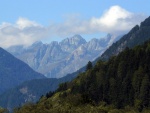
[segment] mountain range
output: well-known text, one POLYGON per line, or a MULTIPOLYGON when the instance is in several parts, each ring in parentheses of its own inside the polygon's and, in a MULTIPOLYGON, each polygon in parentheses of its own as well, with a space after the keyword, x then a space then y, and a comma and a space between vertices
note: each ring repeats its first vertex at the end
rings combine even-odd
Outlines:
POLYGON ((87 66, 86 70, 78 75, 77 77, 70 82, 67 82, 60 84, 58 89, 54 93, 50 92, 45 96, 41 97, 41 99, 35 104, 27 104, 21 107, 15 109, 15 113, 27 113, 31 112, 48 113, 64 113, 68 112, 73 113, 88 113, 86 112, 95 113, 150 113, 150 62, 150 36, 148 32, 150 27, 150 17, 143 21, 140 26, 135 26, 129 33, 125 35, 117 42, 107 50, 112 50, 109 55, 106 51, 107 54, 106 59, 103 55, 99 58, 104 58, 102 61, 102 59, 98 60, 94 66, 87 66))
MULTIPOLYGON (((62 78, 58 79, 52 79, 54 80, 48 79, 42 79, 42 81, 38 80, 34 80, 34 82, 30 81, 26 82, 11 90, 7 91, 7 93, 3 93, 0 97, 0 105, 4 107, 14 107, 12 104, 16 102, 17 103, 15 105, 17 106, 24 103, 26 99, 27 100, 33 99, 32 100, 33 102, 37 101, 40 98, 41 94, 45 94, 46 90, 47 92, 56 90, 58 88, 58 84, 64 82, 70 81, 74 79, 75 77, 79 78, 76 76, 82 72, 85 72, 86 68, 85 66, 77 71, 62 78), (34 86, 35 88, 37 84, 39 84, 42 83, 40 86, 40 90, 34 90, 34 86), (19 93, 18 97, 20 97, 20 100, 16 101, 15 96, 15 94, 17 94, 19 93), (26 93, 21 93, 23 88, 24 90, 25 88, 26 93), (29 99, 30 95, 35 95, 32 97, 37 97, 35 98, 30 98, 29 99), (56 82, 51 82, 54 81, 56 82), (48 87, 50 88, 47 88, 48 87), (11 94, 13 95, 10 95, 11 94)), ((119 40, 115 43, 110 46, 102 55, 102 56, 98 58, 98 59, 103 60, 108 60, 109 58, 110 57, 115 56, 117 55, 127 47, 132 48, 137 45, 141 45, 142 44, 146 41, 150 39, 150 35, 148 31, 150 31, 150 24, 147 23, 150 23, 150 17, 143 21, 140 26, 136 26, 119 40), (107 57, 104 57, 105 56, 107 57)), ((94 62, 97 62, 96 59, 94 62)), ((93 63, 95 64, 97 63, 93 63)), ((110 61, 111 63, 111 60, 110 61)), ((111 65, 110 66, 111 68, 111 65)))
POLYGON ((41 42, 36 42, 30 46, 25 48, 26 47, 20 46, 13 46, 8 48, 7 51, 14 55, 14 56, 28 64, 31 68, 40 73, 44 74, 46 77, 51 78, 59 78, 64 76, 68 74, 76 71, 82 67, 85 66, 88 61, 92 61, 102 54, 111 44, 120 38, 116 36, 108 34, 107 36, 100 39, 92 38, 89 42, 85 42, 87 41, 79 35, 74 35, 73 37, 67 38, 63 40, 60 42, 54 41, 49 44, 44 44, 41 42))

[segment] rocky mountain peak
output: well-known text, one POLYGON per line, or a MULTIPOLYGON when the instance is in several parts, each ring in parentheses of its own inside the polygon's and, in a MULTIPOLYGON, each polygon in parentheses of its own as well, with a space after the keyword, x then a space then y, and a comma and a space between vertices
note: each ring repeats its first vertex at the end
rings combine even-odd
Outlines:
POLYGON ((76 45, 76 46, 86 43, 86 40, 84 39, 79 35, 74 35, 73 37, 67 38, 61 41, 60 44, 61 45, 67 44, 68 45, 76 45))
POLYGON ((42 41, 37 41, 30 46, 35 47, 38 46, 43 45, 42 41))
POLYGON ((74 35, 73 37, 67 38, 61 41, 61 42, 58 44, 62 47, 60 48, 66 52, 70 52, 69 53, 73 51, 79 47, 81 45, 86 43, 86 40, 79 35, 74 35))
POLYGON ((140 28, 139 25, 135 25, 137 26, 133 27, 129 33, 130 34, 136 33, 140 28))
POLYGON ((54 46, 58 46, 59 45, 57 41, 53 41, 48 45, 54 46))
POLYGON ((92 40, 87 43, 87 46, 88 50, 96 50, 102 48, 100 47, 101 45, 99 43, 99 39, 93 38, 92 40))
POLYGON ((150 26, 150 15, 149 17, 144 20, 146 21, 141 22, 141 27, 148 26, 150 26))

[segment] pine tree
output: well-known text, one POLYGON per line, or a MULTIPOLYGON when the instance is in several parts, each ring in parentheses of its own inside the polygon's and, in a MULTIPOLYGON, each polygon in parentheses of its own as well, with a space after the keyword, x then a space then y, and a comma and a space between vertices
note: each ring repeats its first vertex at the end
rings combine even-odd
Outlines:
POLYGON ((142 81, 142 83, 140 89, 140 98, 142 102, 143 107, 148 107, 150 99, 149 94, 150 96, 150 88, 149 90, 150 86, 150 83, 148 75, 145 75, 142 81))
POLYGON ((86 67, 86 70, 92 69, 93 66, 91 61, 89 61, 86 67))

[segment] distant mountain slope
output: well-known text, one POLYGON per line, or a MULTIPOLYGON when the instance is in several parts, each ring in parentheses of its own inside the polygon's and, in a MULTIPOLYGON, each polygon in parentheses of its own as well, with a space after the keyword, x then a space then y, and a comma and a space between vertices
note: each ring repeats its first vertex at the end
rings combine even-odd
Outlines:
POLYGON ((11 111, 13 108, 18 107, 26 103, 31 102, 37 102, 40 98, 41 96, 46 94, 46 93, 50 91, 54 91, 58 88, 59 84, 67 81, 70 81, 76 77, 77 76, 73 76, 78 74, 78 71, 76 74, 72 75, 68 75, 62 78, 57 79, 55 78, 50 78, 40 79, 30 80, 25 82, 14 88, 10 89, 2 94, 0 96, 0 105, 1 107, 9 109, 11 111))
POLYGON ((15 88, 12 89, 7 91, 1 95, 0 100, 0 106, 4 107, 10 110, 15 107, 18 106, 22 105, 27 102, 35 102, 44 94, 46 94, 49 90, 53 91, 57 89, 55 88, 58 87, 58 83, 57 79, 53 79, 52 78, 48 79, 38 79, 25 82, 15 88))
POLYGON ((100 58, 97 59, 107 59, 114 55, 116 55, 120 52, 122 51, 127 47, 131 48, 137 45, 142 44, 149 39, 150 39, 150 17, 148 17, 145 21, 141 22, 141 25, 140 26, 136 25, 128 34, 124 35, 121 39, 114 43, 104 52, 100 58))
POLYGON ((12 55, 6 51, 4 49, 0 48, 0 94, 7 90, 8 89, 16 86, 25 81, 33 79, 46 78, 41 74, 36 72, 28 66, 28 65, 16 58, 12 55))
POLYGON ((55 41, 54 41, 49 44, 44 44, 41 42, 37 42, 30 46, 31 47, 24 48, 21 46, 14 46, 7 49, 8 51, 21 60, 25 62, 32 68, 36 71, 41 73, 48 77, 53 78, 59 78, 64 76, 69 73, 75 72, 76 71, 85 65, 89 60, 92 61, 103 53, 113 42, 117 40, 117 37, 109 34, 105 37, 101 39, 92 39, 91 41, 87 42, 79 35, 76 35, 72 37, 64 39, 59 43, 55 41))

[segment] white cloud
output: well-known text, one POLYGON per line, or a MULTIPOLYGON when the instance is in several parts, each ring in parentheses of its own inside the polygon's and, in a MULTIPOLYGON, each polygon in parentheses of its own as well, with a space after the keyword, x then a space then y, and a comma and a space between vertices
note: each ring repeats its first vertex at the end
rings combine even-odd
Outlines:
POLYGON ((19 28, 23 29, 27 27, 34 27, 32 26, 36 27, 40 26, 40 25, 33 21, 29 21, 28 19, 23 18, 19 18, 17 22, 15 23, 17 24, 19 28))
POLYGON ((15 24, 6 23, 6 22, 1 24, 0 27, 0 46, 6 48, 13 45, 23 45, 27 46, 31 44, 36 41, 45 39, 45 38, 58 36, 60 37, 64 36, 67 37, 68 35, 81 34, 89 34, 100 33, 102 32, 115 34, 127 32, 129 30, 137 24, 138 24, 146 18, 146 16, 141 14, 135 14, 124 9, 119 6, 113 6, 106 10, 103 14, 103 15, 98 18, 96 17, 92 17, 91 19, 87 20, 82 20, 78 18, 72 17, 72 16, 62 23, 54 23, 50 25, 47 27, 41 25, 33 21, 31 21, 25 18, 19 18, 16 22, 15 24))
POLYGON ((112 7, 107 11, 103 14, 103 16, 97 19, 98 18, 94 18, 91 20, 92 24, 97 24, 102 25, 108 27, 114 27, 119 21, 119 19, 123 19, 130 18, 132 15, 133 14, 125 10, 118 6, 114 6, 112 7))
POLYGON ((70 19, 61 24, 55 24, 51 26, 50 27, 51 31, 55 34, 59 35, 59 36, 71 34, 91 34, 103 32, 107 33, 118 34, 118 33, 120 34, 124 33, 128 31, 133 27, 138 24, 146 18, 146 15, 140 14, 135 14, 124 9, 119 6, 116 5, 111 7, 103 13, 103 15, 98 18, 96 17, 92 17, 91 19, 83 21, 84 20, 79 20, 78 18, 70 19))
POLYGON ((138 24, 146 18, 146 16, 142 14, 135 14, 128 11, 124 9, 119 6, 115 5, 117 6, 113 6, 108 9, 100 18, 92 18, 90 22, 91 26, 93 26, 93 28, 99 29, 99 31, 107 32, 112 33, 120 33, 125 32, 129 30, 133 27, 138 24))
POLYGON ((10 46, 17 45, 22 45, 26 46, 30 45, 36 41, 46 37, 48 36, 48 31, 46 27, 42 27, 42 26, 34 22, 24 18, 19 18, 16 22, 16 24, 4 23, 3 22, 1 26, 0 24, 0 46, 6 48, 10 46))

